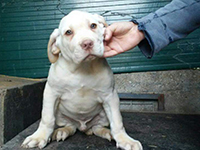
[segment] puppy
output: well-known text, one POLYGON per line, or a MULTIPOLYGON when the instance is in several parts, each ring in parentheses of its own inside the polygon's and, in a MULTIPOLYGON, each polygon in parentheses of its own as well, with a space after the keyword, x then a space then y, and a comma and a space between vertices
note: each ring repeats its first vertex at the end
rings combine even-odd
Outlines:
POLYGON ((113 74, 106 60, 102 58, 104 51, 103 38, 104 40, 104 32, 106 24, 103 17, 79 11, 73 11, 63 18, 60 23, 59 28, 54 30, 50 37, 48 45, 48 57, 51 63, 52 63, 50 68, 48 77, 43 96, 43 102, 42 117, 38 129, 30 136, 26 138, 22 145, 23 148, 30 148, 37 147, 42 148, 46 146, 50 139, 59 141, 64 140, 75 133, 77 129, 89 135, 94 134, 100 137, 110 140, 113 138, 116 142, 117 147, 127 150, 142 150, 142 146, 139 141, 133 139, 127 135, 124 128, 119 108, 119 99, 114 84, 113 74), (105 128, 110 124, 111 131, 107 128, 105 128), (54 131, 55 125, 59 127, 54 131))

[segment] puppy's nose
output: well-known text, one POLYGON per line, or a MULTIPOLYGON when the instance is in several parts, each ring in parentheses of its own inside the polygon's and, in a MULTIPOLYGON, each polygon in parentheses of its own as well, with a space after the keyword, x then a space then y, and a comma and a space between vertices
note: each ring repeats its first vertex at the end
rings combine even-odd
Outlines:
POLYGON ((92 49, 94 45, 93 41, 91 40, 84 40, 81 44, 82 49, 87 50, 92 49))

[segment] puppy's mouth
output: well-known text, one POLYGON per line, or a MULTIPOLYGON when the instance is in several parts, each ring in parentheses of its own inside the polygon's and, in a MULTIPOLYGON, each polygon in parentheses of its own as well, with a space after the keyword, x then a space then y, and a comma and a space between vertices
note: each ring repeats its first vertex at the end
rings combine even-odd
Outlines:
POLYGON ((96 57, 98 56, 91 54, 87 55, 83 60, 84 61, 90 61, 96 59, 94 58, 98 58, 96 57))

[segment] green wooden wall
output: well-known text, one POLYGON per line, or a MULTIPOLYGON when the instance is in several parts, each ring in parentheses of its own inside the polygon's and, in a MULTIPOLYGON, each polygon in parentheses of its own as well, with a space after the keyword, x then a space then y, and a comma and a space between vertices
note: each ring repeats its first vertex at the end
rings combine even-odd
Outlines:
MULTIPOLYGON (((75 9, 87 11, 93 13, 101 14, 105 12, 110 11, 104 15, 108 23, 110 24, 117 21, 129 21, 132 17, 139 18, 148 14, 169 3, 172 0, 92 0, 94 1, 86 0, 75 0, 77 1, 69 0, 1 0, 0 9, 0 74, 16 76, 38 78, 47 76, 50 64, 47 58, 46 49, 49 36, 53 29, 57 27, 61 18, 64 16, 61 12, 67 13, 75 9)), ((145 58, 138 48, 108 59, 114 73, 144 71, 161 70, 184 69, 188 68, 192 69, 200 66, 200 28, 186 38, 170 45, 157 54, 151 59, 145 58)))

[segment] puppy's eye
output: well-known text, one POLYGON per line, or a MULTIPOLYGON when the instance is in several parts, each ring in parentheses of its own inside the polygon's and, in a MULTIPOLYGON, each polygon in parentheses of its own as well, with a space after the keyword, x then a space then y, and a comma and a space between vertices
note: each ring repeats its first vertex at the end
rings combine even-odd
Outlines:
POLYGON ((92 29, 96 29, 97 28, 97 24, 93 23, 90 25, 91 30, 92 29))
POLYGON ((69 35, 73 34, 72 30, 68 30, 64 33, 67 35, 69 35))

